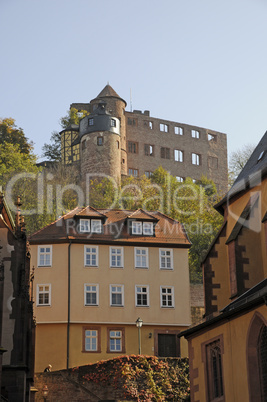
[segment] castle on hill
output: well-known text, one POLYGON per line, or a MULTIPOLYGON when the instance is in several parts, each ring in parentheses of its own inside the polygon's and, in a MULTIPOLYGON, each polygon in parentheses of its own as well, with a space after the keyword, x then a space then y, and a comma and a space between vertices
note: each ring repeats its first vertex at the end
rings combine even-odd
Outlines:
POLYGON ((144 175, 150 177, 154 170, 161 166, 168 171, 181 182, 188 176, 197 181, 204 175, 213 180, 220 192, 226 192, 228 183, 227 160, 227 134, 208 129, 149 116, 151 112, 147 110, 143 112, 139 110, 125 111, 127 104, 114 90, 110 85, 106 85, 99 95, 88 103, 71 103, 70 108, 75 108, 79 111, 85 110, 91 113, 82 119, 79 126, 73 124, 61 132, 62 158, 64 164, 79 164, 82 180, 85 180, 87 174, 94 174, 107 175, 119 182, 122 176, 131 175, 137 177, 144 175))

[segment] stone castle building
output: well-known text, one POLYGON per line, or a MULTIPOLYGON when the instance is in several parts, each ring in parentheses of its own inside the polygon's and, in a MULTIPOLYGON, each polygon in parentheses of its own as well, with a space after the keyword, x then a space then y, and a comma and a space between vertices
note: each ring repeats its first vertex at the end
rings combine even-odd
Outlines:
POLYGON ((227 164, 227 138, 225 134, 212 130, 157 118, 151 117, 148 109, 143 112, 136 110, 130 112, 125 110, 127 104, 113 89, 110 85, 106 85, 96 98, 92 99, 90 103, 74 103, 69 106, 79 110, 87 110, 90 114, 82 119, 79 126, 72 125, 61 132, 62 150, 62 159, 65 164, 79 163, 83 181, 87 173, 109 175, 119 182, 122 175, 132 175, 137 177, 144 175, 150 177, 154 170, 161 166, 182 182, 187 176, 197 181, 203 174, 214 181, 219 191, 226 192, 228 183, 227 164))

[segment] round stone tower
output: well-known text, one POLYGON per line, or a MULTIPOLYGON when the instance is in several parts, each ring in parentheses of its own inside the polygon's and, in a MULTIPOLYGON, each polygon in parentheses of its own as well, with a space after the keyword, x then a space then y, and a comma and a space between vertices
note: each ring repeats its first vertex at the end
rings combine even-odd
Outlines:
POLYGON ((85 181, 88 173, 92 177, 103 177, 108 176, 113 178, 120 184, 121 174, 121 137, 120 120, 112 112, 112 114, 108 111, 106 102, 100 99, 89 116, 87 116, 80 121, 80 128, 79 132, 80 142, 80 157, 82 181, 85 181))
POLYGON ((114 90, 110 85, 106 85, 104 89, 100 92, 98 96, 90 102, 90 111, 93 115, 98 108, 99 103, 104 101, 106 104, 106 112, 119 119, 120 133, 120 166, 121 164, 120 171, 121 175, 128 175, 127 164, 126 131, 125 112, 125 108, 127 105, 126 101, 121 98, 114 90))

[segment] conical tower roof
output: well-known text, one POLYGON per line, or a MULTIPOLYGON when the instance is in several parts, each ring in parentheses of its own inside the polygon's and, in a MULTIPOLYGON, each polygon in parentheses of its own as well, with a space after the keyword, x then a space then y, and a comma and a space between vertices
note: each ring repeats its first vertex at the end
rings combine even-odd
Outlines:
POLYGON ((108 83, 98 95, 95 99, 103 99, 109 97, 117 98, 121 100, 127 105, 126 101, 120 97, 112 87, 111 87, 108 83))
POLYGON ((113 96, 111 97, 116 97, 120 98, 119 96, 113 88, 109 85, 109 84, 105 86, 102 91, 98 94, 97 98, 108 97, 113 96))

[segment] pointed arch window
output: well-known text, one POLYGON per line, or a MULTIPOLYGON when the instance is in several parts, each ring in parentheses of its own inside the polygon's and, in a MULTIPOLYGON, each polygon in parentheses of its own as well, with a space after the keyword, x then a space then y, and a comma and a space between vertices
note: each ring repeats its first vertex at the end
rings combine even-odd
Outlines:
POLYGON ((218 398, 223 396, 223 388, 222 365, 222 356, 220 342, 219 340, 209 344, 206 348, 207 355, 208 371, 208 380, 209 396, 209 400, 212 401, 218 398))

